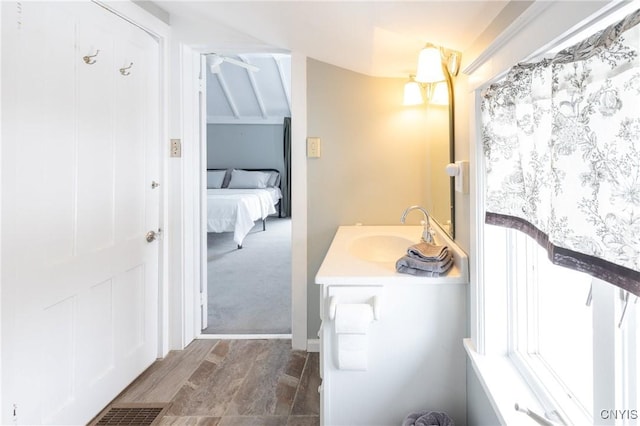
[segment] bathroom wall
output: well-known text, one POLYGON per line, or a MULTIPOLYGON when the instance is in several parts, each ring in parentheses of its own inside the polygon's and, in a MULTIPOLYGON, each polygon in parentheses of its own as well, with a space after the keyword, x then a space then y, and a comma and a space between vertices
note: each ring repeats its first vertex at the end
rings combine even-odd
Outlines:
MULTIPOLYGON (((415 204, 430 206, 429 190, 431 171, 429 138, 435 136, 427 126, 427 108, 408 108, 401 106, 405 79, 370 77, 308 58, 307 67, 307 135, 321 138, 322 158, 307 159, 308 197, 308 337, 314 339, 319 328, 319 288, 314 283, 316 274, 338 226, 359 223, 367 225, 399 224, 401 214, 406 207, 415 204)), ((411 223, 419 223, 421 215, 415 213, 409 216, 411 223)))
POLYGON ((477 426, 495 426, 501 424, 478 378, 469 361, 467 361, 467 378, 466 382, 467 392, 467 424, 477 426))

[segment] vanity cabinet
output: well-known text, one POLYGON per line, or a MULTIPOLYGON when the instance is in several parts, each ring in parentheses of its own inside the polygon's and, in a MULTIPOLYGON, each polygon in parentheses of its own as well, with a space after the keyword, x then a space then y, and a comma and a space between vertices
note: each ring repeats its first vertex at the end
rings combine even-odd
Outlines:
POLYGON ((466 254, 441 234, 438 241, 449 244, 454 253, 454 268, 444 277, 422 278, 395 273, 395 260, 404 253, 392 254, 397 249, 391 241, 418 240, 422 228, 412 226, 362 227, 340 227, 316 277, 316 282, 321 288, 320 366, 322 379, 321 394, 321 424, 329 426, 349 426, 400 425, 408 413, 425 410, 446 412, 458 426, 466 424, 466 359, 462 341, 466 335, 468 266, 466 254), (375 304, 378 318, 369 322, 358 344, 366 344, 364 356, 339 345, 340 333, 336 333, 336 306, 375 304), (362 238, 369 238, 364 252, 357 247, 362 238), (352 360, 344 361, 349 356, 359 356, 354 370, 352 360), (384 246, 390 251, 388 260, 384 246))

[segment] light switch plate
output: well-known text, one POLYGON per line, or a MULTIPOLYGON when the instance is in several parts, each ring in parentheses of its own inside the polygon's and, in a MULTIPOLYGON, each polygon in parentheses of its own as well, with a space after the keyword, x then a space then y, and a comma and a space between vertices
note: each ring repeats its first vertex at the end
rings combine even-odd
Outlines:
POLYGON ((321 139, 318 137, 308 137, 307 140, 307 157, 310 158, 320 158, 321 156, 321 139))

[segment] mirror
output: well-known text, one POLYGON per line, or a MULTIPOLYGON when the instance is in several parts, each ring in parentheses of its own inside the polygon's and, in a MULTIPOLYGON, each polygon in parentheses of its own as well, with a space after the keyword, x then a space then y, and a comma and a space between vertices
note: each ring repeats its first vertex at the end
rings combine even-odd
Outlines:
POLYGON ((454 142, 455 137, 453 82, 452 78, 458 74, 461 56, 460 52, 440 47, 427 43, 419 55, 416 76, 410 75, 410 80, 405 86, 405 105, 411 105, 422 104, 422 98, 407 96, 416 90, 418 86, 426 89, 428 141, 430 170, 429 181, 427 185, 429 202, 428 211, 433 218, 449 235, 453 240, 455 236, 455 206, 454 179, 445 173, 445 169, 448 164, 455 162, 454 142))
POLYGON ((427 127, 429 131, 427 138, 430 173, 427 186, 429 195, 426 207, 430 215, 449 235, 453 240, 455 236, 454 180, 446 174, 445 167, 453 161, 454 155, 453 138, 450 138, 453 123, 450 117, 450 110, 449 105, 442 105, 430 103, 427 106, 427 127))

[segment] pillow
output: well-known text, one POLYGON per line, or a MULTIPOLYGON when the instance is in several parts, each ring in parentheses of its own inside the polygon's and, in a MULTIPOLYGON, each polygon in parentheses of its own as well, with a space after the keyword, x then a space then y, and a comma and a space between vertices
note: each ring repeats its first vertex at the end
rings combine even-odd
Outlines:
POLYGON ((267 185, 269 187, 274 187, 278 186, 278 181, 279 173, 276 171, 267 172, 271 175, 270 176, 267 185))
POLYGON ((271 174, 258 171, 249 171, 234 169, 231 175, 231 179, 227 188, 234 188, 238 189, 243 188, 249 189, 266 188, 271 174))
POLYGON ((221 188, 227 170, 216 170, 214 171, 207 171, 207 188, 221 188))
POLYGON ((228 188, 228 185, 230 181, 233 168, 227 168, 226 170, 225 177, 222 184, 222 188, 228 188))

